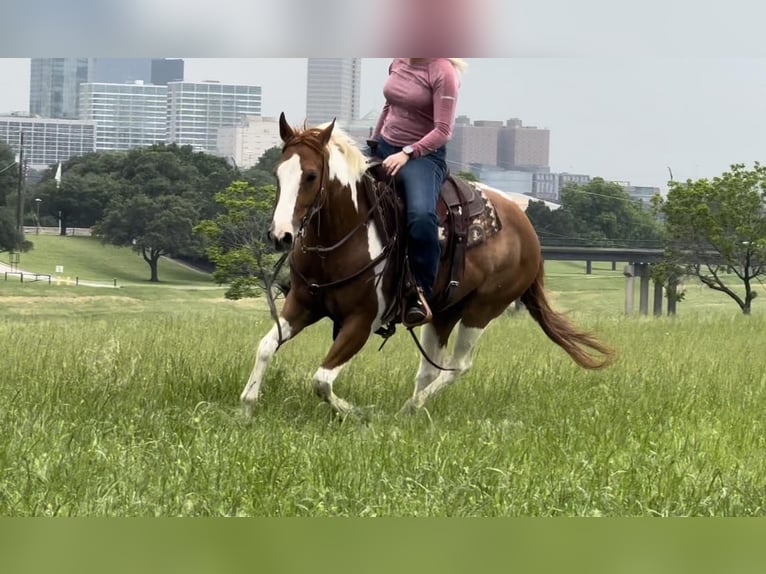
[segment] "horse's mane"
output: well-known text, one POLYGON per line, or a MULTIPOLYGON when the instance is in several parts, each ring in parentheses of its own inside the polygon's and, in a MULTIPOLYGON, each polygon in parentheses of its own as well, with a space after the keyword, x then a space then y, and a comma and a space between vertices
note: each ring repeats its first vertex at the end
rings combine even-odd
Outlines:
MULTIPOLYGON (((336 125, 333 130, 330 140, 327 147, 330 155, 330 165, 339 171, 343 170, 348 182, 360 180, 368 168, 368 160, 354 140, 343 130, 336 125)), ((294 138, 299 141, 303 139, 311 141, 317 145, 319 133, 331 123, 327 122, 311 128, 302 128, 294 129, 295 134, 294 138)))

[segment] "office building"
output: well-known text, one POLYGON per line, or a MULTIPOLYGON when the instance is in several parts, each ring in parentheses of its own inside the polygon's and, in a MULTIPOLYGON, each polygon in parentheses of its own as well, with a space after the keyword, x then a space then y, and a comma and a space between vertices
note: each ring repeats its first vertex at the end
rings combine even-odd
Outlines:
POLYGON ((153 59, 151 63, 151 71, 150 82, 155 85, 166 85, 171 82, 180 81, 184 80, 184 59, 153 59))
POLYGON ((80 87, 80 119, 92 121, 97 124, 96 141, 96 151, 127 150, 164 142, 167 134, 167 86, 144 85, 140 80, 132 84, 116 83, 83 83, 80 87))
POLYGON ((344 128, 359 117, 361 73, 361 58, 309 58, 307 68, 307 102, 306 123, 311 126, 334 120, 344 128))
POLYGON ((472 165, 498 166, 498 140, 500 131, 503 127, 503 123, 498 121, 478 121, 471 123, 467 116, 460 116, 455 122, 452 138, 447 145, 447 160, 451 170, 466 170, 472 165))
POLYGON ((508 169, 536 171, 549 166, 550 132, 546 129, 541 129, 534 126, 523 126, 521 120, 515 118, 507 121, 505 127, 499 132, 498 149, 498 166, 508 169))
POLYGON ((30 69, 30 89, 29 108, 30 114, 48 118, 78 119, 78 112, 79 84, 88 81, 89 69, 89 58, 32 58, 30 69))
POLYGON ((182 145, 190 145, 197 151, 217 153, 218 128, 238 125, 243 115, 261 115, 261 86, 223 84, 216 82, 169 82, 168 87, 168 99, 167 142, 182 145))
POLYGON ((0 140, 6 142, 18 155, 19 151, 20 133, 24 132, 24 157, 31 169, 46 169, 54 164, 66 161, 73 157, 81 156, 95 151, 96 131, 95 121, 88 121, 32 117, 24 115, 0 115, 0 140))
POLYGON ((278 120, 274 118, 269 118, 253 115, 247 115, 242 117, 238 125, 218 128, 217 147, 218 155, 231 159, 238 168, 245 169, 254 166, 265 152, 273 147, 281 145, 278 120))
POLYGON ((528 126, 523 126, 521 120, 513 119, 506 122, 481 120, 472 122, 467 116, 457 116, 453 132, 453 136, 447 147, 447 160, 452 170, 470 169, 474 165, 494 166, 509 170, 536 172, 548 170, 550 137, 549 130, 528 126))

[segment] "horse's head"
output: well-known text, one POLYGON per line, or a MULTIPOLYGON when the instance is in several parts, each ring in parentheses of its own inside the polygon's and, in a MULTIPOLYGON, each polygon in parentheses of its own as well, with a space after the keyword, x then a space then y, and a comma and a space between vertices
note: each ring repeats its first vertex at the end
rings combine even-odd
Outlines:
POLYGON ((315 128, 297 132, 288 124, 283 112, 279 118, 280 135, 284 144, 282 154, 276 168, 277 188, 277 199, 272 223, 268 235, 277 250, 285 250, 290 248, 303 222, 311 217, 313 211, 320 208, 323 200, 324 189, 328 182, 329 154, 327 147, 333 132, 335 120, 323 129, 315 128))

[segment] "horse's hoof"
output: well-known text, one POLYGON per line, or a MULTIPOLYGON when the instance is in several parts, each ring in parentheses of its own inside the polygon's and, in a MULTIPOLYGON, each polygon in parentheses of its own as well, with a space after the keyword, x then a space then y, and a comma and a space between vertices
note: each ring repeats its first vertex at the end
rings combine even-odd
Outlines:
POLYGON ((417 405, 414 403, 413 399, 408 399, 399 411, 397 416, 410 416, 416 413, 418 409, 417 405))
POLYGON ((241 403, 242 413, 246 419, 252 419, 254 415, 255 403, 250 401, 242 401, 241 403))

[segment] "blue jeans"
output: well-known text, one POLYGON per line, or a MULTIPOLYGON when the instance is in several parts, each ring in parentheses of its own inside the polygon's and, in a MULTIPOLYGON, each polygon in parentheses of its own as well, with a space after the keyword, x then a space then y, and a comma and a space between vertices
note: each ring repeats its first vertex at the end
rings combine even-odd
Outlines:
MULTIPOLYGON (((437 274, 440 256, 440 248, 438 236, 438 218, 436 212, 436 205, 440 192, 441 186, 447 176, 446 151, 444 146, 427 155, 409 159, 397 174, 396 179, 404 193, 407 219, 408 255, 414 279, 423 291, 426 297, 430 296, 437 274)), ((380 160, 400 151, 401 147, 394 146, 379 137, 375 154, 380 160)))

